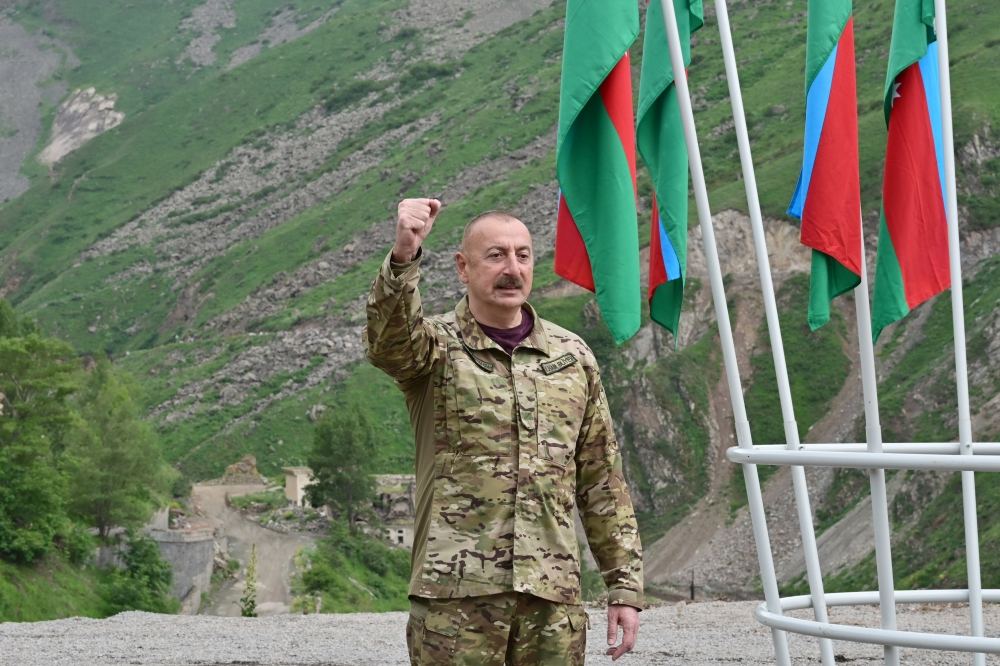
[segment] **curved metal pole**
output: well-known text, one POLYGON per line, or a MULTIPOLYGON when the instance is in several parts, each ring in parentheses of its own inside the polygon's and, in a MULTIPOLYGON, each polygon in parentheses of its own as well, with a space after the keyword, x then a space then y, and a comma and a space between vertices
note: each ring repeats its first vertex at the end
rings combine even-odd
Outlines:
MULTIPOLYGON (((867 269, 863 233, 861 243, 861 282, 854 290, 856 311, 866 428, 867 452, 878 455, 883 453, 882 434, 879 416, 873 342, 868 291, 867 269)), ((874 468, 869 471, 875 544, 876 566, 880 598, 881 629, 893 632, 896 628, 895 599, 890 537, 891 531, 888 519, 888 504, 884 468, 874 468)), ((884 648, 884 662, 891 666, 899 666, 899 655, 897 647, 887 644, 884 648)))
MULTIPOLYGON (((672 0, 660 0, 686 143, 692 180, 705 253, 715 312, 719 327, 720 339, 739 447, 753 449, 739 375, 735 348, 715 240, 689 91, 673 4, 672 0)), ((769 611, 781 615, 780 602, 758 476, 755 465, 744 465, 743 469, 748 495, 750 512, 765 598, 769 611)), ((791 664, 785 632, 772 627, 772 636, 777 664, 782 666, 791 664)))
POLYGON ((906 453, 876 453, 852 451, 841 452, 830 448, 815 450, 788 451, 785 447, 766 449, 755 447, 731 447, 726 452, 727 458, 734 463, 742 464, 835 467, 872 470, 897 469, 927 470, 956 472, 967 471, 1000 472, 1000 455, 969 455, 906 453))
MULTIPOLYGON (((949 251, 957 395, 960 454, 972 455, 972 437, 967 368, 962 276, 960 253, 951 97, 946 10, 944 0, 935 0, 935 29, 938 47, 938 59, 946 196, 945 201, 948 226, 949 251)), ((961 474, 969 598, 971 631, 974 636, 984 636, 984 629, 982 606, 982 593, 975 481, 974 472, 968 471, 961 474)), ((985 655, 977 653, 974 657, 975 666, 985 666, 985 655)))
MULTIPOLYGON (((715 4, 729 93, 733 114, 758 270, 776 377, 787 448, 797 451, 800 441, 793 406, 773 283, 772 279, 752 158, 726 0, 716 0, 715 4)), ((807 578, 816 620, 821 623, 828 622, 823 584, 805 472, 802 466, 792 466, 791 472, 807 578)), ((833 641, 823 638, 820 642, 821 662, 826 666, 834 665, 833 641)))

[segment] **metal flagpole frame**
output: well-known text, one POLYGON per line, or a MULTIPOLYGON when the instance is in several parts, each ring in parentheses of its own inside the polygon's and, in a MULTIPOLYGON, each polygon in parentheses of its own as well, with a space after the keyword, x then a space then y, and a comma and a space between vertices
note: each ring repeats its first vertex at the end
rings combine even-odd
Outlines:
MULTIPOLYGON (((766 447, 753 447, 749 449, 733 447, 727 450, 727 458, 732 462, 739 464, 794 465, 870 470, 879 469, 893 469, 958 472, 965 471, 1000 472, 1000 453, 974 455, 907 453, 869 453, 856 450, 841 452, 832 447, 825 450, 807 450, 789 451, 779 444, 766 447)), ((919 448, 919 443, 900 445, 906 447, 919 448)))
MULTIPOLYGON (((868 287, 866 254, 864 247, 864 233, 861 237, 861 279, 859 285, 854 289, 866 428, 867 452, 872 455, 883 454, 883 445, 878 406, 877 389, 868 287)), ((878 587, 880 603, 881 629, 888 631, 896 630, 895 600, 891 553, 890 531, 885 474, 885 468, 870 468, 869 473, 878 587)), ((884 662, 890 666, 899 666, 899 655, 896 646, 884 644, 884 662)))
MULTIPOLYGON (((797 451, 789 451, 786 446, 777 444, 753 446, 750 450, 734 447, 727 450, 728 460, 741 464, 795 465, 874 470, 895 469, 974 472, 1000 472, 1000 442, 978 442, 967 447, 955 442, 884 444, 884 453, 869 453, 867 444, 802 444, 797 451)), ((809 609, 812 603, 811 594, 781 598, 779 613, 774 612, 765 602, 754 613, 759 622, 771 628, 822 638, 932 650, 966 651, 974 654, 974 663, 985 663, 984 653, 1000 655, 1000 639, 974 634, 967 636, 896 630, 882 627, 878 629, 805 620, 786 616, 783 611, 809 609)), ((1000 604, 1000 589, 977 589, 971 587, 966 589, 894 591, 894 603, 968 603, 974 609, 974 599, 1000 604)), ((884 604, 884 591, 863 591, 859 592, 826 593, 825 598, 829 606, 884 604)))
POLYGON ((867 442, 800 444, 791 400, 751 156, 725 0, 715 1, 761 282, 778 383, 787 444, 753 445, 745 408, 689 92, 672 0, 660 0, 684 131, 695 198, 732 407, 738 445, 727 450, 727 458, 743 467, 765 601, 754 612, 758 621, 771 630, 777 664, 791 664, 786 631, 819 638, 824 664, 831 639, 883 645, 886 664, 899 664, 899 647, 970 652, 976 665, 985 664, 985 653, 1000 655, 1000 638, 984 637, 982 602, 1000 603, 1000 589, 981 589, 974 472, 1000 472, 1000 442, 973 442, 969 403, 955 176, 947 38, 944 0, 935 0, 944 145, 945 179, 959 419, 959 442, 883 443, 879 418, 867 272, 863 242, 861 281, 855 292, 867 442), (893 585, 885 469, 961 471, 969 584, 967 589, 896 591, 893 585), (804 474, 805 466, 869 470, 879 590, 824 594, 804 474), (759 464, 791 466, 811 594, 783 598, 779 596, 757 468, 759 464), (957 635, 897 630, 895 614, 896 603, 969 603, 971 634, 957 635), (880 605, 880 628, 831 623, 826 617, 826 606, 880 605), (784 612, 811 609, 816 620, 787 616, 784 612))
MULTIPOLYGON (((753 445, 743 397, 733 337, 715 239, 687 79, 675 13, 672 0, 660 0, 683 127, 698 215, 703 237, 703 243, 728 385, 734 416, 737 443, 741 449, 752 449, 753 445)), ((767 610, 773 614, 781 615, 780 601, 758 475, 755 465, 748 464, 743 466, 753 530, 767 610)), ((790 659, 786 633, 779 628, 773 626, 771 630, 776 660, 779 666, 790 666, 790 659)))
MULTIPOLYGON (((968 386, 962 276, 957 201, 947 27, 945 0, 935 0, 935 29, 938 47, 938 61, 946 195, 945 200, 948 234, 955 358, 960 454, 964 456, 972 456, 972 434, 968 386)), ((982 592, 975 481, 972 470, 961 473, 971 631, 972 636, 980 637, 984 635, 982 604, 982 592)), ((976 666, 985 666, 985 654, 977 653, 973 659, 976 666)))
MULTIPOLYGON (((969 401, 957 205, 945 0, 935 0, 935 27, 937 35, 945 179, 945 198, 948 229, 959 431, 959 442, 913 443, 883 443, 879 421, 866 263, 862 262, 861 282, 855 291, 867 435, 865 444, 800 444, 794 448, 782 445, 740 446, 727 449, 727 458, 747 469, 749 465, 766 464, 864 469, 870 472, 879 590, 826 594, 825 601, 829 606, 879 604, 881 611, 880 629, 788 617, 783 611, 808 609, 815 606, 815 594, 782 598, 776 611, 770 597, 756 611, 757 620, 769 628, 827 639, 843 640, 883 645, 886 663, 898 664, 900 647, 971 652, 974 664, 985 664, 985 654, 1000 654, 1000 638, 984 637, 982 601, 1000 603, 1000 589, 982 590, 981 583, 974 472, 1000 472, 1000 442, 973 443, 969 401), (895 591, 893 587, 885 477, 885 469, 960 471, 962 476, 963 514, 966 540, 968 583, 967 589, 895 591), (896 603, 957 603, 970 604, 970 635, 954 635, 896 630, 895 625, 896 603)), ((720 10, 720 21, 728 19, 720 10)))
MULTIPOLYGON (((746 120, 738 74, 726 0, 716 0, 715 4, 728 86, 752 231, 755 252, 776 376, 787 448, 794 451, 801 445, 795 417, 771 272, 766 243, 746 120)), ((809 588, 816 621, 823 623, 828 622, 821 569, 804 467, 792 465, 791 470, 794 494, 809 588)), ((832 643, 829 638, 820 638, 821 659, 824 666, 832 666, 835 660, 832 643)))
MULTIPOLYGON (((755 616, 763 624, 782 628, 790 632, 849 641, 933 650, 1000 653, 1000 638, 988 638, 934 633, 876 629, 851 625, 830 624, 826 625, 785 615, 773 615, 762 604, 755 612, 755 616)), ((896 593, 896 603, 960 603, 968 600, 968 591, 963 589, 946 590, 925 590, 901 591, 896 593)), ((829 593, 826 600, 832 606, 870 605, 880 603, 879 594, 874 591, 861 592, 829 593)), ((782 598, 782 610, 797 610, 809 608, 809 595, 782 598)), ((983 590, 983 598, 992 602, 1000 602, 1000 590, 983 590)))

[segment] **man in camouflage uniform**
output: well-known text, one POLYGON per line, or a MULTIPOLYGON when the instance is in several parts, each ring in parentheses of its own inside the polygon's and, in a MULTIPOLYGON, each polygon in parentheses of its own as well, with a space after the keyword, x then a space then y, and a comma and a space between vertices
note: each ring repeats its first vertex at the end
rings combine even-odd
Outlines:
POLYGON ((607 652, 615 660, 634 646, 643 601, 641 551, 635 516, 622 472, 622 462, 594 355, 580 337, 538 317, 526 300, 531 288, 534 259, 530 234, 521 221, 502 213, 485 213, 468 224, 456 261, 459 276, 469 291, 452 313, 424 318, 418 288, 421 244, 430 232, 442 204, 435 199, 409 199, 399 203, 395 244, 373 283, 367 307, 366 343, 368 360, 394 378, 405 396, 416 441, 417 510, 410 586, 411 610, 406 639, 413 664, 583 664, 587 616, 581 605, 579 551, 574 528, 574 506, 578 507, 587 537, 609 591, 607 652))

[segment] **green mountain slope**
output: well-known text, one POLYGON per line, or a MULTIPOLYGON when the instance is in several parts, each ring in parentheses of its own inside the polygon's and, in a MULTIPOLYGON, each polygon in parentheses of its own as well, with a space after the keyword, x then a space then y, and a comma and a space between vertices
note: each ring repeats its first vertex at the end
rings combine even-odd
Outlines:
MULTIPOLYGON (((81 350, 108 354, 140 380, 144 408, 159 428, 168 458, 190 478, 212 477, 244 453, 254 453, 265 473, 303 460, 316 407, 344 396, 360 403, 380 430, 379 469, 406 472, 412 463, 407 415, 390 382, 360 360, 363 293, 390 243, 395 202, 403 196, 441 195, 446 205, 428 245, 425 300, 434 312, 450 307, 460 293, 448 262, 465 220, 484 209, 509 208, 529 222, 539 250, 535 296, 542 314, 582 332, 600 357, 625 444, 628 467, 648 544, 676 523, 707 494, 730 495, 730 469, 721 459, 732 429, 705 283, 694 272, 678 350, 667 336, 646 326, 636 343, 614 349, 588 296, 566 289, 551 272, 551 252, 555 203, 554 140, 562 39, 563 3, 518 1, 499 13, 488 2, 469 2, 450 13, 431 0, 288 0, 279 7, 261 0, 181 0, 149 6, 118 0, 105 3, 15 2, 5 18, 57 39, 68 53, 59 75, 71 90, 89 86, 117 97, 126 120, 47 169, 29 159, 30 190, 0 207, 0 295, 81 350)), ((1000 298, 989 286, 993 269, 973 270, 998 249, 1000 166, 998 71, 992 52, 1000 9, 986 0, 955 0, 949 4, 961 204, 970 272, 972 339, 979 434, 998 431, 989 409, 999 386, 985 359, 996 336, 986 318, 1000 298)), ((770 233, 787 236, 780 221, 800 165, 803 111, 804 4, 767 1, 733 4, 730 10, 762 201, 770 233)), ((801 262, 776 276, 803 433, 827 413, 833 393, 853 379, 845 368, 853 322, 847 317, 822 336, 810 336, 803 325, 801 262), (824 392, 808 382, 820 358, 824 392)), ((928 368, 945 373, 937 303, 929 320, 905 324, 883 337, 885 436, 946 437, 949 410, 944 389, 919 403, 921 427, 911 427, 912 382, 928 368)), ((746 208, 715 24, 711 15, 695 40, 690 73, 713 210, 746 208)), ((863 202, 868 222, 877 214, 884 133, 881 99, 892 2, 859 3, 856 12, 863 202)), ((782 435, 753 275, 734 266, 748 250, 737 243, 724 259, 755 435, 759 441, 779 441, 782 435)), ((641 234, 648 235, 649 179, 640 174, 641 234)), ((722 243, 743 233, 736 222, 718 233, 722 243)), ((59 109, 42 109, 48 125, 59 109)))

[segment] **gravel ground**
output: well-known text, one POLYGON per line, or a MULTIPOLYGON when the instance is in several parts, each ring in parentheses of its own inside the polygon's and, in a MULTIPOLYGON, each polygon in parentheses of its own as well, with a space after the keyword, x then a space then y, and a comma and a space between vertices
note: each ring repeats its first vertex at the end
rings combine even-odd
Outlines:
MULTIPOLYGON (((0 664, 13 666, 126 664, 155 665, 315 665, 319 664, 401 666, 407 663, 404 637, 405 613, 318 615, 285 615, 254 619, 204 616, 170 616, 130 612, 102 620, 77 618, 37 623, 0 623, 0 664)), ((708 602, 659 606, 643 612, 638 648, 619 664, 773 664, 770 633, 751 617, 756 602, 708 602)), ((902 629, 960 633, 967 627, 967 610, 959 607, 925 607, 916 609, 900 606, 899 625, 902 629)), ((882 662, 881 647, 837 642, 834 647, 838 662, 865 664, 882 662)), ((971 657, 963 654, 903 650, 903 664, 969 664, 971 657)), ((592 610, 588 655, 591 664, 609 661, 603 654, 603 610, 592 610)), ((877 626, 877 610, 871 607, 830 609, 833 621, 877 626)), ((815 641, 790 635, 790 647, 794 663, 819 663, 815 641)), ((993 635, 1000 622, 1000 607, 986 607, 987 633, 993 635)), ((988 663, 1000 663, 998 656, 991 656, 988 663)))

